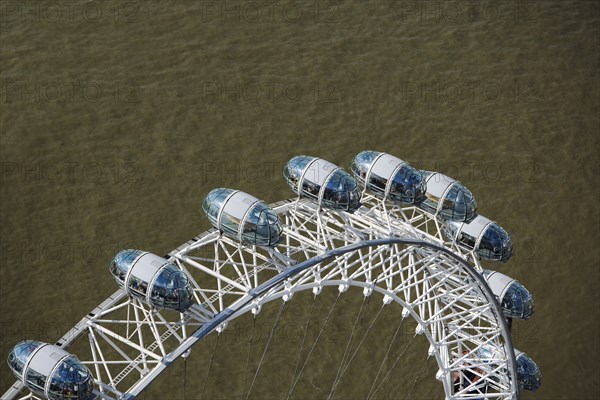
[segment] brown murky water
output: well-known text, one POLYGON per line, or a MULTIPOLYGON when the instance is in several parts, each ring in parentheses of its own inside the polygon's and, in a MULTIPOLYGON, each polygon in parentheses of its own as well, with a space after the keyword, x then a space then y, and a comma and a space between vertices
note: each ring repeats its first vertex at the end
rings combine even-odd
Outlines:
MULTIPOLYGON (((200 211, 200 200, 212 187, 231 186, 253 193, 271 202, 292 196, 280 175, 282 165, 294 154, 317 155, 347 167, 353 155, 364 149, 385 150, 411 162, 417 167, 439 170, 463 181, 476 195, 481 213, 497 221, 511 233, 516 247, 515 257, 506 265, 488 265, 522 281, 536 296, 536 314, 529 322, 515 323, 514 343, 538 362, 544 374, 544 388, 524 399, 599 398, 598 262, 599 5, 593 1, 481 2, 340 2, 92 1, 1 1, 1 84, 1 330, 0 352, 4 357, 15 342, 30 337, 52 342, 115 289, 106 265, 119 248, 136 247, 163 254, 209 227, 200 211)), ((298 398, 326 398, 361 300, 359 294, 343 299, 326 340, 320 342, 294 395, 298 398)), ((287 393, 299 344, 296 328, 305 321, 311 299, 305 296, 284 312, 287 333, 278 333, 252 391, 252 398, 275 399, 287 393)), ((245 336, 251 319, 241 319, 218 347, 203 398, 240 398, 247 347, 245 336)), ((365 398, 394 327, 391 313, 367 341, 336 392, 336 398, 365 398)), ((382 398, 404 398, 423 363, 426 346, 417 343, 379 393, 382 398)), ((187 398, 199 398, 215 338, 211 338, 193 352, 187 367, 187 398)), ((164 399, 181 398, 183 365, 179 362, 149 388, 146 398, 164 399)), ((431 366, 411 394, 416 398, 440 397, 431 366)), ((278 307, 264 310, 262 344, 278 307)), ((14 381, 6 365, 1 365, 1 391, 14 381)), ((326 314, 332 293, 316 308, 321 322, 326 314)), ((257 364, 262 346, 255 345, 252 362, 257 364)))

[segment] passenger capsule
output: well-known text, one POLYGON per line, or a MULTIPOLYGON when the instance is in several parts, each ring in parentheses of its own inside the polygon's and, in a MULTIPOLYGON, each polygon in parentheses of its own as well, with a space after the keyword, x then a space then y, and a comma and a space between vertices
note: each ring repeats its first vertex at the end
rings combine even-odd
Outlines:
MULTIPOLYGON (((513 349, 517 366, 517 381, 521 390, 535 391, 541 387, 541 381, 542 375, 538 366, 531 358, 521 351, 515 348, 513 349)), ((489 361, 504 357, 502 354, 498 354, 488 346, 482 346, 477 352, 480 361, 489 361)))
POLYGON ((375 195, 385 200, 403 204, 416 204, 424 200, 426 187, 422 174, 408 163, 400 159, 389 154, 375 151, 363 151, 354 158, 351 164, 351 169, 356 180, 361 188, 366 189, 375 195))
POLYGON ((279 217, 266 203, 242 191, 224 188, 218 188, 212 190, 204 199, 202 207, 207 217, 213 226, 225 234, 241 242, 253 245, 266 246, 274 246, 278 244, 283 230, 279 217))
POLYGON ((478 214, 474 219, 469 222, 465 222, 447 221, 444 230, 447 237, 462 247, 475 251, 480 258, 486 260, 506 262, 512 257, 512 242, 507 232, 496 223, 478 214))
POLYGON ((292 190, 300 196, 306 197, 315 200, 321 207, 352 212, 360 207, 360 194, 358 185, 354 178, 342 169, 334 164, 322 159, 308 156, 295 156, 286 163, 283 173, 286 181, 292 190))
POLYGON ((110 266, 111 273, 119 286, 131 296, 144 300, 149 304, 158 308, 172 309, 182 312, 188 309, 193 303, 193 288, 186 274, 164 258, 151 253, 138 250, 129 249, 120 251, 113 260, 110 266))
POLYGON ((518 281, 496 271, 488 270, 483 270, 483 275, 495 296, 498 298, 505 316, 511 318, 529 319, 534 312, 534 302, 533 297, 529 291, 518 281))
POLYGON ((424 176, 426 183, 426 198, 419 206, 430 213, 438 215, 444 219, 456 221, 468 221, 474 217, 477 206, 475 199, 471 192, 459 182, 447 176, 440 173, 427 171, 421 171, 424 176))
POLYGON ((528 355, 514 348, 517 367, 518 383, 521 389, 522 389, 534 392, 540 388, 542 383, 541 381, 542 375, 539 367, 528 355))
POLYGON ((17 343, 8 355, 8 364, 14 375, 33 392, 52 400, 86 400, 94 398, 93 389, 93 378, 90 372, 76 357, 57 346, 37 341, 30 340, 17 343))

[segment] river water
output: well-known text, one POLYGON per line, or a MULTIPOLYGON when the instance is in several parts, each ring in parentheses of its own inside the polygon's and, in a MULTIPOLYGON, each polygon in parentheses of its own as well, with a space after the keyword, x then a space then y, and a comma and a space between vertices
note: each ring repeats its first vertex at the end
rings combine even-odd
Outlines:
MULTIPOLYGON (((515 244, 515 257, 506 265, 486 264, 522 281, 535 295, 536 313, 530 321, 514 323, 514 344, 537 361, 544 374, 544 388, 524 399, 595 399, 599 398, 598 251, 599 5, 591 1, 430 2, 336 1, 329 2, 153 1, 58 1, 48 2, 2 0, 0 42, 2 96, 1 103, 1 329, 0 354, 5 355, 16 341, 31 338, 53 341, 116 289, 106 267, 118 249, 133 247, 164 254, 209 227, 200 210, 201 199, 212 187, 237 187, 272 202, 292 196, 281 176, 282 165, 296 153, 320 156, 348 168, 351 158, 362 149, 388 151, 420 168, 440 171, 459 179, 475 193, 481 213, 508 229, 515 244)), ((359 294, 342 299, 294 394, 298 398, 326 398, 362 299, 359 294)), ((253 387, 251 398, 272 399, 286 397, 299 345, 298 328, 306 319, 311 299, 300 296, 282 317, 287 330, 279 330, 253 387)), ((251 318, 233 325, 217 349, 203 398, 240 398, 251 318)), ((388 313, 367 340, 337 389, 336 398, 365 398, 393 331, 398 314, 388 313)), ((427 345, 416 343, 378 393, 381 398, 404 398, 414 380, 413 398, 441 398, 433 364, 419 377, 427 345)), ((186 368, 187 399, 200 397, 215 339, 211 338, 194 350, 186 368)), ((145 398, 161 399, 182 398, 183 363, 179 362, 149 388, 145 398)), ((251 365, 257 365, 277 304, 259 316, 262 335, 253 350, 251 365)), ((318 301, 316 326, 323 321, 334 296, 332 291, 318 301)), ((0 372, 2 392, 14 381, 5 363, 0 372)), ((368 306, 368 316, 376 314, 379 299, 368 306)))

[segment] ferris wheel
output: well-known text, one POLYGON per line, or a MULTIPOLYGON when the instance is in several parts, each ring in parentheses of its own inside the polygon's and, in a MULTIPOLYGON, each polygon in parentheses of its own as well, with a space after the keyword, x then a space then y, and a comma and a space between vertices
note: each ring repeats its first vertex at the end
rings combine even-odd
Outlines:
MULTIPOLYGON (((327 286, 337 288, 340 297, 352 287, 361 289, 366 299, 378 294, 383 308, 395 308, 399 323, 410 317, 416 322, 414 335, 424 337, 430 345, 426 355, 437 362, 436 376, 447 399, 518 399, 521 389, 536 391, 541 384, 541 373, 533 360, 512 346, 510 329, 512 318, 528 319, 533 313, 533 297, 521 283, 499 272, 483 269, 480 260, 507 262, 513 253, 509 234, 493 221, 476 213, 477 204, 473 195, 462 183, 440 173, 419 170, 390 154, 364 150, 351 161, 351 174, 323 159, 306 156, 293 157, 284 167, 283 176, 296 197, 269 205, 249 194, 229 188, 212 189, 201 205, 213 228, 191 239, 163 257, 145 251, 129 249, 118 252, 109 268, 118 288, 53 345, 29 339, 15 345, 8 357, 8 364, 17 379, 1 399, 135 399, 179 357, 188 357, 193 346, 211 334, 221 334, 235 318, 251 313, 257 316, 268 302, 281 303, 273 330, 285 305, 299 292, 311 293, 315 300, 327 286), (83 342, 87 351, 74 355, 67 349, 83 342)), ((291 398, 307 361, 297 364, 287 398, 291 398)), ((380 369, 367 397, 372 399, 380 386, 375 383, 391 374, 380 369)), ((333 398, 339 381, 336 377, 328 398, 333 398)), ((254 379, 248 384, 247 399, 254 385, 254 379)))

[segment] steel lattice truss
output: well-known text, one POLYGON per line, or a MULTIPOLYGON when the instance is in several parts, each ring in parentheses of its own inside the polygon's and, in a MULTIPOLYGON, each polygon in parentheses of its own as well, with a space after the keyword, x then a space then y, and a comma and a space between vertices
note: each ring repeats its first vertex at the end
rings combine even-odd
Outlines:
MULTIPOLYGON (((76 354, 90 369, 95 376, 98 396, 105 399, 132 398, 140 393, 180 356, 187 356, 192 346, 211 332, 225 329, 229 321, 250 311, 258 314, 263 304, 276 299, 290 300, 297 291, 311 290, 317 295, 324 286, 338 286, 342 293, 351 286, 362 287, 365 295, 380 292, 387 307, 398 306, 399 317, 413 316, 417 323, 416 333, 424 335, 430 343, 429 355, 435 357, 439 367, 436 377, 441 380, 448 399, 486 398, 505 399, 518 397, 515 362, 509 332, 497 302, 486 283, 475 271, 481 268, 474 254, 445 241, 441 231, 441 222, 432 215, 415 207, 403 208, 384 203, 365 194, 362 207, 353 214, 323 210, 314 203, 301 199, 283 201, 272 205, 283 223, 284 233, 281 243, 274 248, 243 245, 211 229, 169 253, 170 259, 189 275, 194 286, 195 305, 185 313, 156 309, 120 290, 114 293, 56 343, 66 349, 79 340, 89 340, 88 354, 76 354), (462 389, 454 392, 453 381, 459 377, 462 389), (487 394, 468 394, 483 388, 487 386, 487 394)), ((25 387, 17 381, 5 395, 7 399, 15 399, 25 387)), ((30 394, 23 398, 36 398, 30 394)))

